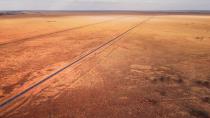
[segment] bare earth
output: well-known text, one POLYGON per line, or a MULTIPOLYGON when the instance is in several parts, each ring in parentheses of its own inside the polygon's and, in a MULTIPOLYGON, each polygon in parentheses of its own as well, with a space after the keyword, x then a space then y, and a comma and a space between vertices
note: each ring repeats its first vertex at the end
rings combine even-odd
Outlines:
POLYGON ((71 66, 7 104, 0 108, 0 118, 140 118, 210 118, 210 15, 192 15, 130 14, 127 13, 123 14, 104 14, 50 15, 22 15, 0 16, 0 104, 38 82, 44 78, 69 64, 73 62, 78 58, 112 39, 118 39, 110 44, 105 46, 71 66), (134 29, 130 30, 129 29, 137 25, 134 29))

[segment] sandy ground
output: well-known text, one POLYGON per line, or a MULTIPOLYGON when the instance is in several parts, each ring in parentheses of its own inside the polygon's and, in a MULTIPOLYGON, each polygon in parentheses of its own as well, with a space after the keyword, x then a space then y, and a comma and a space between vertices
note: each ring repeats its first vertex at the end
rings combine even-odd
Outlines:
MULTIPOLYGON (((117 118, 139 117, 148 118, 210 118, 210 16, 200 15, 155 15, 152 19, 140 25, 126 34, 112 45, 105 47, 71 67, 66 69, 54 77, 11 103, 4 108, 1 108, 1 117, 6 118, 81 118, 102 118, 112 117, 117 118)), ((0 39, 0 101, 2 102, 22 91, 34 83, 41 80, 46 76, 52 73, 70 63, 77 57, 112 39, 128 29, 152 16, 150 15, 109 15, 104 15, 76 16, 42 17, 32 17, 0 18, 0 39), (88 26, 60 32, 56 32, 88 24, 95 24, 88 26)))

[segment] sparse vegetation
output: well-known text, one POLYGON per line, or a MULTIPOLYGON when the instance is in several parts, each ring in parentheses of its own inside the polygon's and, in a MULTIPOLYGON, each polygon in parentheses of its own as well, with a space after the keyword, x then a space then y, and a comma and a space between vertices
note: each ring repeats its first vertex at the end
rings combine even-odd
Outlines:
POLYGON ((158 101, 154 99, 147 99, 149 103, 151 103, 153 105, 157 105, 158 103, 158 101))
POLYGON ((203 102, 210 104, 210 97, 204 97, 202 98, 201 98, 203 102))
POLYGON ((208 112, 200 109, 195 108, 191 108, 189 112, 191 115, 197 118, 209 118, 209 116, 208 112))
POLYGON ((207 87, 205 88, 210 88, 210 82, 207 80, 196 80, 195 83, 200 86, 207 87))

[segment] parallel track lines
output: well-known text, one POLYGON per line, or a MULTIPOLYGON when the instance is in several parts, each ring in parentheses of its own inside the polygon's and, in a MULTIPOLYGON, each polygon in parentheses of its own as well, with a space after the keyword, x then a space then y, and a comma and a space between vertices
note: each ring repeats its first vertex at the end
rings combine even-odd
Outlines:
POLYGON ((31 86, 21 92, 10 98, 6 100, 0 104, 0 108, 2 108, 9 104, 21 96, 25 94, 33 89, 37 87, 41 84, 50 79, 56 75, 60 73, 66 69, 72 66, 81 61, 90 55, 94 53, 100 49, 106 46, 119 39, 122 39, 119 37, 121 37, 129 32, 135 28, 148 21, 153 17, 151 17, 144 20, 132 27, 127 30, 114 38, 108 41, 87 53, 83 55, 80 55, 80 57, 64 67, 53 73, 49 75, 45 78, 31 86))

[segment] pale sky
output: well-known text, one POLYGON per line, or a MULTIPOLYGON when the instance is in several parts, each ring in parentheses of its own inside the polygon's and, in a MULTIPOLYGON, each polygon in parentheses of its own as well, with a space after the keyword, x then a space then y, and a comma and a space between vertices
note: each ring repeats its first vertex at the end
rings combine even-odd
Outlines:
POLYGON ((210 0, 0 0, 0 10, 210 10, 210 0))

